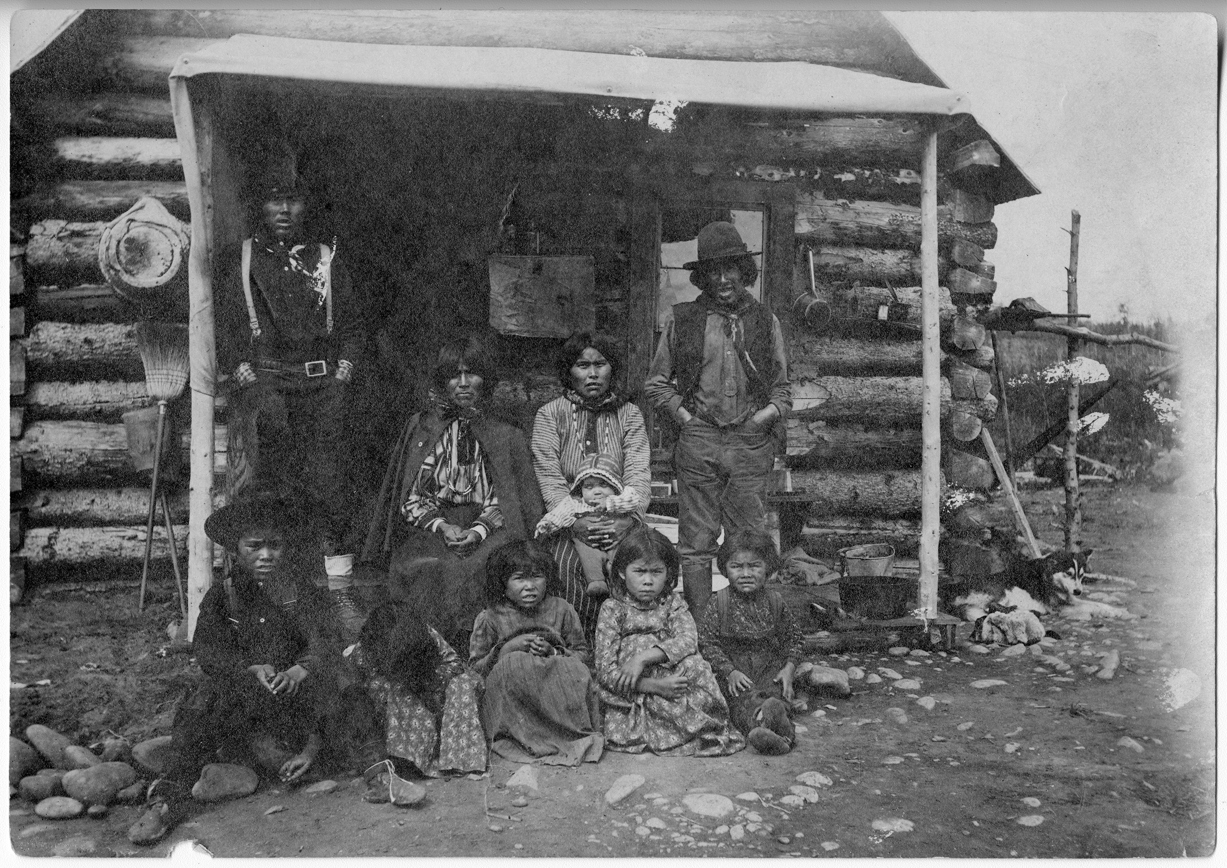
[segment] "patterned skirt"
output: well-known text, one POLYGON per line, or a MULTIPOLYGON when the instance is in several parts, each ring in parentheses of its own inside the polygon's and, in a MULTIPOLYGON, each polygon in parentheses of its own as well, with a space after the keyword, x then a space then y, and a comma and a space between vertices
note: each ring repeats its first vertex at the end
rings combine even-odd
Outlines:
POLYGON ((479 700, 482 683, 478 676, 467 672, 455 676, 448 682, 441 716, 436 716, 417 695, 381 677, 372 677, 368 684, 372 697, 385 708, 385 754, 409 760, 426 776, 436 777, 443 773, 467 773, 484 771, 487 764, 487 746, 480 719, 479 700))

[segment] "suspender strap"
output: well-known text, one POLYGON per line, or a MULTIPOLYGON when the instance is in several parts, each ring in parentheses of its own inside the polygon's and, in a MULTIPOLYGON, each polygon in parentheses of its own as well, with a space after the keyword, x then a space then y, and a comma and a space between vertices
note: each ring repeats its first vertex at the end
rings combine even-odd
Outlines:
POLYGON ((251 285, 251 275, 252 239, 248 238, 243 241, 241 259, 242 282, 249 319, 249 325, 253 338, 258 338, 262 334, 254 303, 251 285))
POLYGON ((326 328, 327 334, 331 335, 333 328, 333 299, 331 291, 331 261, 334 250, 325 244, 320 242, 320 263, 324 266, 323 271, 325 304, 326 312, 326 328))
MULTIPOLYGON (((260 338, 261 330, 254 302, 251 283, 252 238, 243 240, 241 258, 242 283, 249 320, 249 325, 253 338, 260 338)), ((324 243, 319 243, 320 262, 323 266, 324 296, 326 315, 326 332, 331 336, 334 321, 333 312, 333 299, 331 289, 331 261, 334 250, 324 243)))

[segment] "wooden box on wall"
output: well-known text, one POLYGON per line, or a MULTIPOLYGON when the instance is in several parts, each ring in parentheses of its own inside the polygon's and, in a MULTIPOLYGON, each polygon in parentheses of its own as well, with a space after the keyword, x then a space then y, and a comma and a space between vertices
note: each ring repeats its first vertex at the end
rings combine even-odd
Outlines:
POLYGON ((502 334, 529 337, 565 338, 577 330, 592 330, 595 326, 595 292, 594 259, 589 256, 495 256, 489 258, 490 292, 490 326, 502 334))

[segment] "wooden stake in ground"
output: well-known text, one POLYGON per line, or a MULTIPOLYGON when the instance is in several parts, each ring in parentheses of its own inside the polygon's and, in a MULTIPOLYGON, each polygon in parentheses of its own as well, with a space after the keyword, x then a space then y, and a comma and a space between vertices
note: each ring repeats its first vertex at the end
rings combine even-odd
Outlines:
MULTIPOLYGON (((1081 530, 1080 497, 1077 463, 1077 436, 1079 425, 1080 386, 1076 377, 1071 374, 1067 396, 1067 427, 1064 454, 1065 471, 1064 476, 1066 499, 1065 548, 1069 553, 1075 550, 1081 530)), ((1067 271, 1067 309, 1070 327, 1077 325, 1078 305, 1077 271, 1080 229, 1080 214, 1072 210, 1070 236, 1070 259, 1067 271)), ((1072 371, 1073 363, 1081 348, 1081 340, 1071 336, 1067 342, 1067 357, 1072 371)))

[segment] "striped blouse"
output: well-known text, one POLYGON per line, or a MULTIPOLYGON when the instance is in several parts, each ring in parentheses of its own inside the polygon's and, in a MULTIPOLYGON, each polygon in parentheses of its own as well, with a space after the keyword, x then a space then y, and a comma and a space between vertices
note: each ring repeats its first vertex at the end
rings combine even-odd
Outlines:
POLYGON ((531 448, 534 468, 546 509, 550 510, 569 497, 571 484, 583 466, 586 455, 599 452, 609 455, 621 466, 623 487, 637 491, 640 497, 639 515, 645 514, 651 498, 650 479, 650 448, 642 413, 634 403, 626 402, 615 410, 598 413, 596 421, 596 444, 585 444, 590 411, 574 404, 564 396, 543 405, 537 412, 532 429, 531 448))
POLYGON ((504 524, 503 516, 486 466, 485 453, 467 426, 459 420, 453 420, 443 431, 431 453, 425 458, 401 511, 403 517, 412 526, 434 532, 446 521, 440 513, 443 506, 478 504, 483 508, 471 528, 483 540, 504 524))

